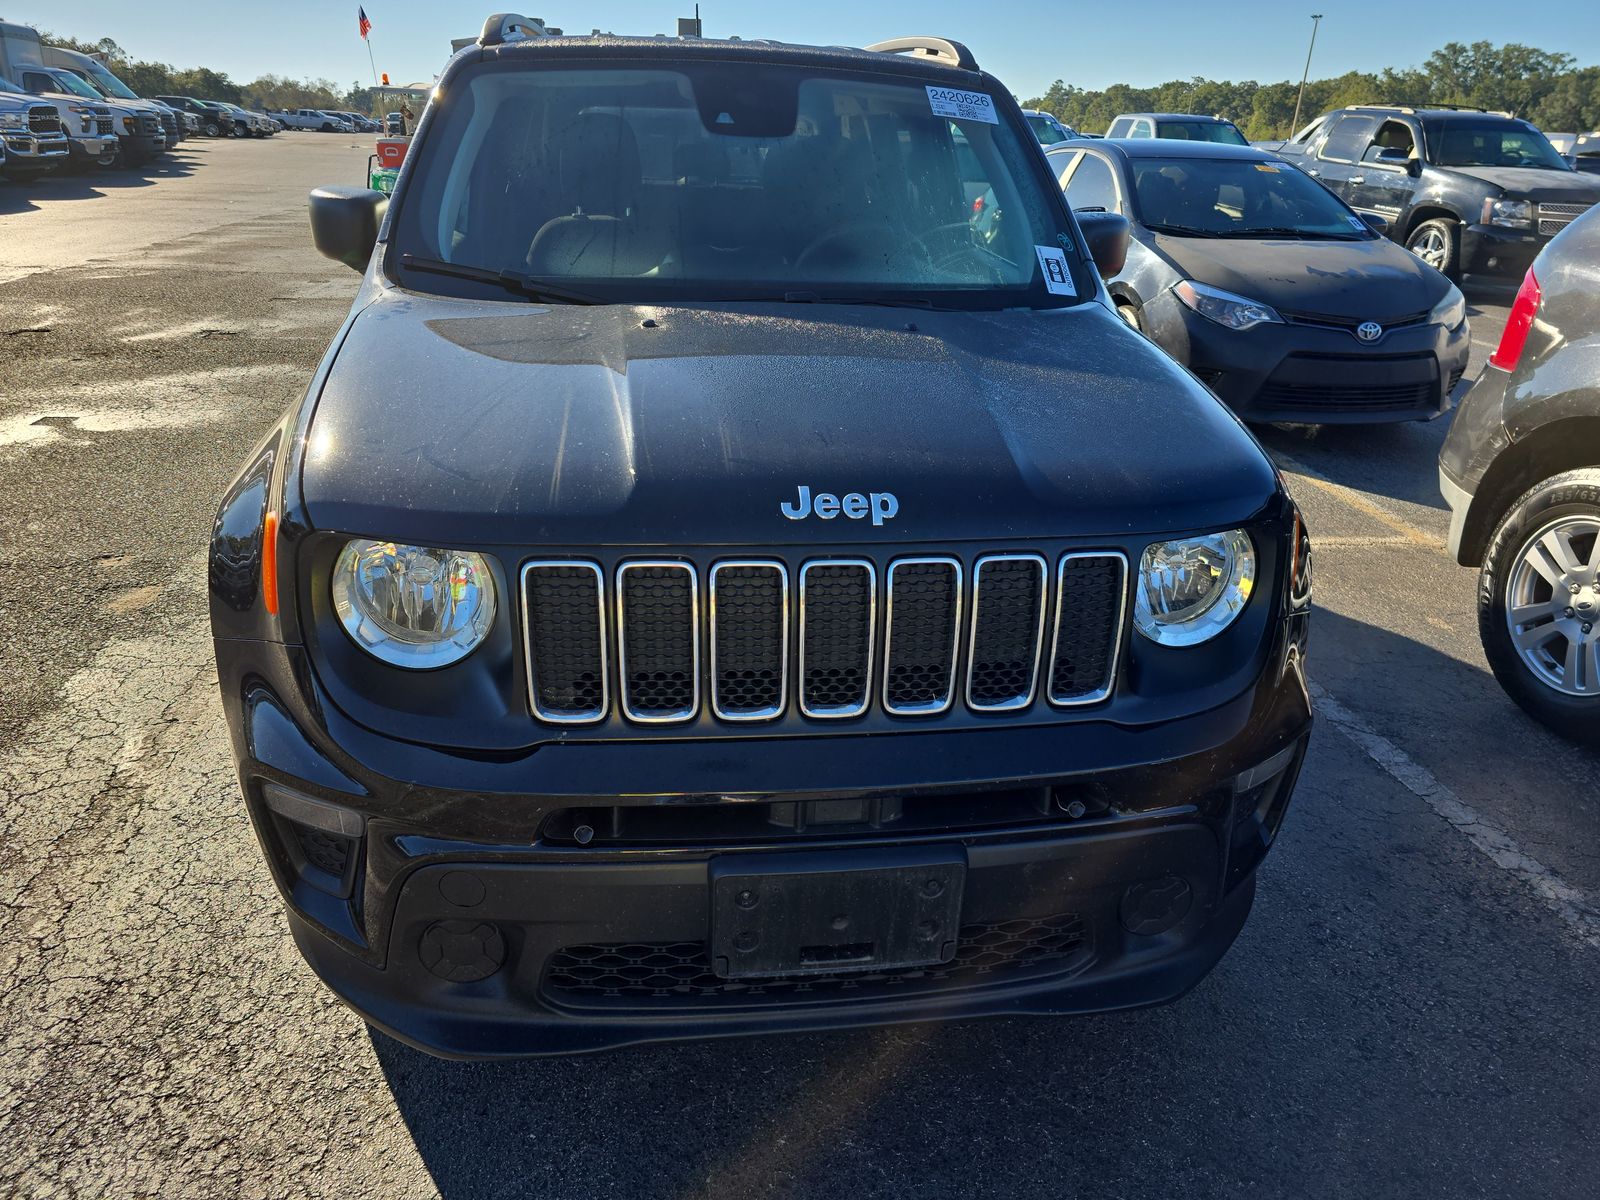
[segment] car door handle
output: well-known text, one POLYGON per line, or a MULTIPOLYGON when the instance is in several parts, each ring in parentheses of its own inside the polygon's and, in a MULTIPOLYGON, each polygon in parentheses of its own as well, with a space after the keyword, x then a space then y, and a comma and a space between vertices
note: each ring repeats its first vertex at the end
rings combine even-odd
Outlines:
POLYGON ((1348 182, 1355 185, 1364 184, 1366 180, 1364 175, 1351 176, 1348 182))

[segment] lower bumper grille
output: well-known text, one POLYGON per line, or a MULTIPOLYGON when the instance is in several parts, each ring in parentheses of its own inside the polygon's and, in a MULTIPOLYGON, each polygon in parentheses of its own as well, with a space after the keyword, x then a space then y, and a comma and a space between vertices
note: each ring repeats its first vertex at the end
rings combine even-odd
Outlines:
POLYGON ((1392 385, 1387 387, 1355 387, 1332 385, 1300 385, 1267 383, 1260 393, 1261 403, 1275 410, 1383 410, 1430 407, 1438 402, 1438 383, 1392 385))
POLYGON ((1085 968, 1093 957, 1086 924, 1077 913, 962 926, 955 958, 948 964, 896 972, 854 972, 815 976, 793 976, 759 980, 728 980, 713 974, 705 942, 605 944, 568 947, 551 956, 542 990, 549 999, 568 1008, 646 1007, 689 1008, 727 1004, 734 1006, 793 1005, 845 996, 853 1000, 1014 982, 1019 976, 1063 974, 1085 968))
POLYGON ((969 565, 957 557, 817 558, 792 567, 777 557, 716 561, 707 568, 679 559, 624 560, 610 567, 582 559, 529 562, 523 568, 524 640, 533 715, 553 724, 601 722, 614 717, 642 724, 688 722, 700 715, 708 691, 712 716, 730 722, 776 720, 793 708, 806 720, 825 721, 864 716, 875 703, 890 716, 927 719, 952 709, 959 694, 974 714, 1025 710, 1042 694, 1051 705, 1064 707, 1103 701, 1113 690, 1126 601, 1127 561, 1118 551, 1064 553, 1054 566, 1035 552, 979 555, 969 565))

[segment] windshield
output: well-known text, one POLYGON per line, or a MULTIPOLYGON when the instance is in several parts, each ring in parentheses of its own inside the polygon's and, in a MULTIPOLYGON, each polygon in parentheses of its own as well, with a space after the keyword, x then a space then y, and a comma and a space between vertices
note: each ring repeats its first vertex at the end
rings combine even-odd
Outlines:
POLYGON ((1047 116, 1039 114, 1029 114, 1025 118, 1041 145, 1051 146, 1069 139, 1058 123, 1047 116))
MULTIPOLYGON (((1046 193, 1037 148, 1022 130, 987 107, 982 120, 946 116, 950 101, 919 79, 704 61, 663 68, 532 69, 516 63, 486 65, 450 88, 399 204, 394 241, 397 254, 470 269, 581 283, 583 293, 603 300, 755 298, 935 303, 966 308, 1059 305, 1093 289, 1076 256, 1060 202, 1046 193)), ((456 281, 407 271, 408 286, 459 291, 456 281)))
POLYGON ((113 97, 125 99, 138 99, 138 95, 134 92, 102 64, 95 60, 91 60, 84 68, 95 84, 106 94, 113 97))
POLYGON ((1191 121, 1163 121, 1157 123, 1156 137, 1164 139, 1191 140, 1236 145, 1248 145, 1247 141, 1233 125, 1223 122, 1191 121))
POLYGON ((0 76, 0 92, 9 92, 25 95, 29 94, 23 89, 4 76, 0 76))
POLYGON ((51 72, 48 77, 55 82, 59 91, 72 93, 81 97, 93 100, 99 100, 103 98, 97 91, 84 81, 68 71, 63 70, 51 72))
POLYGON ((1446 167, 1519 167, 1568 170, 1568 165, 1540 131, 1522 123, 1506 121, 1480 123, 1452 121, 1424 123, 1435 165, 1446 167))
POLYGON ((1294 236, 1354 239, 1374 236, 1364 223, 1322 186, 1288 164, 1266 160, 1238 159, 1139 159, 1132 160, 1135 197, 1140 220, 1155 231, 1182 235, 1223 237, 1294 236))

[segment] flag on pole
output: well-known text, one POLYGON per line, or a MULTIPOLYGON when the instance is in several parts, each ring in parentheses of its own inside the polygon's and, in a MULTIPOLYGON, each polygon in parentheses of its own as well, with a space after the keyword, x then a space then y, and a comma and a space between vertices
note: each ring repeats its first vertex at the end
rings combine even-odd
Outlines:
POLYGON ((372 25, 364 11, 364 7, 358 7, 358 24, 360 37, 364 40, 368 38, 372 25))

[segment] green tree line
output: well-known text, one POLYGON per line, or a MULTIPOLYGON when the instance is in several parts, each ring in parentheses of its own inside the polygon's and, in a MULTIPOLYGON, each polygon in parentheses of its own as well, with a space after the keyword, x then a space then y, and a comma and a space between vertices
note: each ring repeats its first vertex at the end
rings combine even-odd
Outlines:
MULTIPOLYGON (((1584 131, 1600 128, 1600 66, 1577 67, 1573 56, 1514 43, 1499 46, 1483 40, 1469 44, 1450 42, 1432 53, 1421 67, 1385 68, 1376 73, 1359 71, 1307 82, 1301 113, 1302 126, 1323 112, 1348 104, 1369 103, 1422 105, 1453 103, 1511 112, 1549 131, 1584 131)), ((1142 89, 1119 83, 1102 90, 1089 90, 1058 80, 1041 96, 1025 101, 1024 106, 1052 112, 1067 125, 1085 132, 1102 133, 1118 113, 1144 111, 1188 112, 1218 115, 1234 121, 1253 141, 1291 136, 1298 83, 1292 80, 1272 83, 1217 81, 1197 76, 1142 89)))
POLYGON ((342 90, 332 81, 324 79, 299 80, 269 73, 247 83, 238 83, 225 73, 203 67, 179 68, 160 62, 135 60, 114 40, 106 38, 91 42, 42 31, 39 35, 45 44, 105 56, 112 71, 140 96, 176 95, 235 103, 258 112, 265 109, 326 108, 375 114, 384 106, 371 90, 354 82, 349 90, 342 90))

